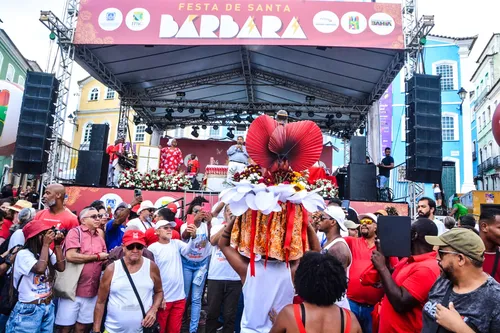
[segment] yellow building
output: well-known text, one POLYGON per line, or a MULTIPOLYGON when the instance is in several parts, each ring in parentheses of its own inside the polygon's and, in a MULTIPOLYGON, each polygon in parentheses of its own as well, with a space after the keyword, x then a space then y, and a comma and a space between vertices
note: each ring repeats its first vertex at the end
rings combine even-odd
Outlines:
MULTIPOLYGON (((114 91, 106 87, 102 83, 91 77, 87 77, 86 79, 79 81, 80 100, 77 109, 74 114, 70 115, 70 119, 74 126, 73 134, 72 147, 77 150, 84 149, 88 149, 91 135, 91 130, 92 124, 108 124, 110 128, 108 139, 108 145, 113 144, 117 137, 119 117, 120 102, 118 94, 114 91)), ((135 113, 133 111, 129 113, 128 130, 126 142, 131 142, 137 153, 140 145, 149 145, 151 136, 145 133, 146 125, 142 124, 136 126, 133 122, 133 117, 135 113)))

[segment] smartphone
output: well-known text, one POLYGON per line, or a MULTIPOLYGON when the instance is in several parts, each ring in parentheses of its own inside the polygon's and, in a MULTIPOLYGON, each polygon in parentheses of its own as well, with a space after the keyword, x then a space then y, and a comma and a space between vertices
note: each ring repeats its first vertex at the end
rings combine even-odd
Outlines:
POLYGON ((193 214, 189 214, 188 216, 187 214, 186 221, 187 225, 193 225, 194 223, 194 216, 193 214))
POLYGON ((200 209, 204 212, 212 213, 211 212, 211 208, 209 204, 203 204, 202 208, 200 209))
POLYGON ((134 196, 137 197, 142 195, 142 193, 141 189, 135 189, 134 192, 134 196))
POLYGON ((350 206, 350 200, 342 200, 341 207, 346 211, 348 211, 350 206))

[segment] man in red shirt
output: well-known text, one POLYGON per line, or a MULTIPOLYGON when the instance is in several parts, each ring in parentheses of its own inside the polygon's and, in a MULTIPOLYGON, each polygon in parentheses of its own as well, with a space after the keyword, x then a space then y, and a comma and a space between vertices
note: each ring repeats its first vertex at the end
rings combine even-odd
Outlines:
POLYGON ((77 217, 64 207, 65 189, 63 185, 59 184, 52 184, 46 187, 45 192, 42 198, 42 202, 48 209, 41 210, 35 216, 34 220, 37 220, 52 224, 60 230, 68 231, 73 228, 78 226, 79 224, 77 217))
POLYGON ((402 259, 396 266, 392 275, 386 264, 385 256, 377 251, 373 251, 372 260, 375 269, 379 272, 385 296, 382 302, 380 313, 380 321, 379 332, 390 333, 407 333, 420 332, 422 328, 422 309, 428 299, 428 293, 441 273, 436 258, 436 253, 431 245, 425 241, 425 236, 438 236, 438 229, 434 222, 426 218, 420 218, 411 225, 411 257, 402 259))
POLYGON ((106 152, 109 156, 109 164, 108 171, 107 186, 117 186, 118 176, 121 170, 121 168, 118 163, 119 157, 123 152, 123 148, 124 140, 120 138, 115 141, 115 145, 111 145, 107 148, 106 152))
POLYGON ((368 267, 372 265, 371 259, 372 253, 376 250, 375 239, 376 241, 377 218, 373 213, 359 215, 360 225, 360 232, 362 237, 358 238, 350 237, 344 237, 352 253, 352 261, 349 273, 349 278, 347 292, 347 296, 351 310, 356 316, 362 328, 364 333, 372 333, 372 319, 371 312, 373 311, 374 305, 380 301, 383 295, 383 289, 370 286, 361 285, 360 279, 362 274, 368 267))
POLYGON ((488 210, 482 210, 479 221, 480 235, 486 250, 484 255, 483 270, 494 278, 498 282, 500 282, 500 210, 496 209, 492 209, 488 210))

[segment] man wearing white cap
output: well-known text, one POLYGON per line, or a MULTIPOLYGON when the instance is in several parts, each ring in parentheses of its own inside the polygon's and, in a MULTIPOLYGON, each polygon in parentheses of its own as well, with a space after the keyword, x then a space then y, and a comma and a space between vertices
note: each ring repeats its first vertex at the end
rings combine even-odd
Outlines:
POLYGON ((137 213, 138 217, 129 221, 127 224, 126 230, 139 230, 145 233, 147 229, 149 229, 153 227, 152 221, 151 217, 155 210, 153 203, 149 200, 146 200, 141 203, 137 213))
MULTIPOLYGON (((176 226, 176 222, 161 220, 156 223, 155 227, 158 238, 158 242, 151 244, 148 248, 154 255, 155 262, 159 267, 164 293, 164 300, 157 314, 157 319, 161 328, 160 332, 179 333, 181 329, 182 319, 185 308, 186 301, 181 254, 187 255, 194 243, 190 238, 189 243, 185 243, 180 240, 172 239, 172 232, 176 226)), ((191 233, 196 233, 196 225, 188 225, 187 230, 191 233)))
MULTIPOLYGON (((325 233, 326 237, 326 241, 322 249, 322 253, 329 253, 338 259, 343 265, 346 271, 347 278, 349 278, 349 272, 352 261, 352 254, 346 242, 340 233, 342 229, 346 233, 347 229, 344 224, 345 216, 345 212, 341 207, 329 206, 322 213, 321 220, 319 224, 319 230, 325 233)), ((345 294, 341 301, 335 303, 339 306, 350 310, 348 299, 347 298, 345 294)))

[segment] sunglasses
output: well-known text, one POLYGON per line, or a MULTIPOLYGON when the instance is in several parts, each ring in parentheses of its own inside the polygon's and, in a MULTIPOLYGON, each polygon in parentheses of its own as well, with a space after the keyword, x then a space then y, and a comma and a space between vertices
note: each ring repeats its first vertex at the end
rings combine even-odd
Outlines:
POLYGON ((144 245, 136 243, 132 244, 131 244, 127 246, 126 245, 127 250, 131 251, 135 249, 139 250, 143 250, 144 249, 144 245))
POLYGON ((365 225, 370 225, 376 222, 372 221, 374 220, 368 219, 362 219, 360 222, 360 224, 365 225))

